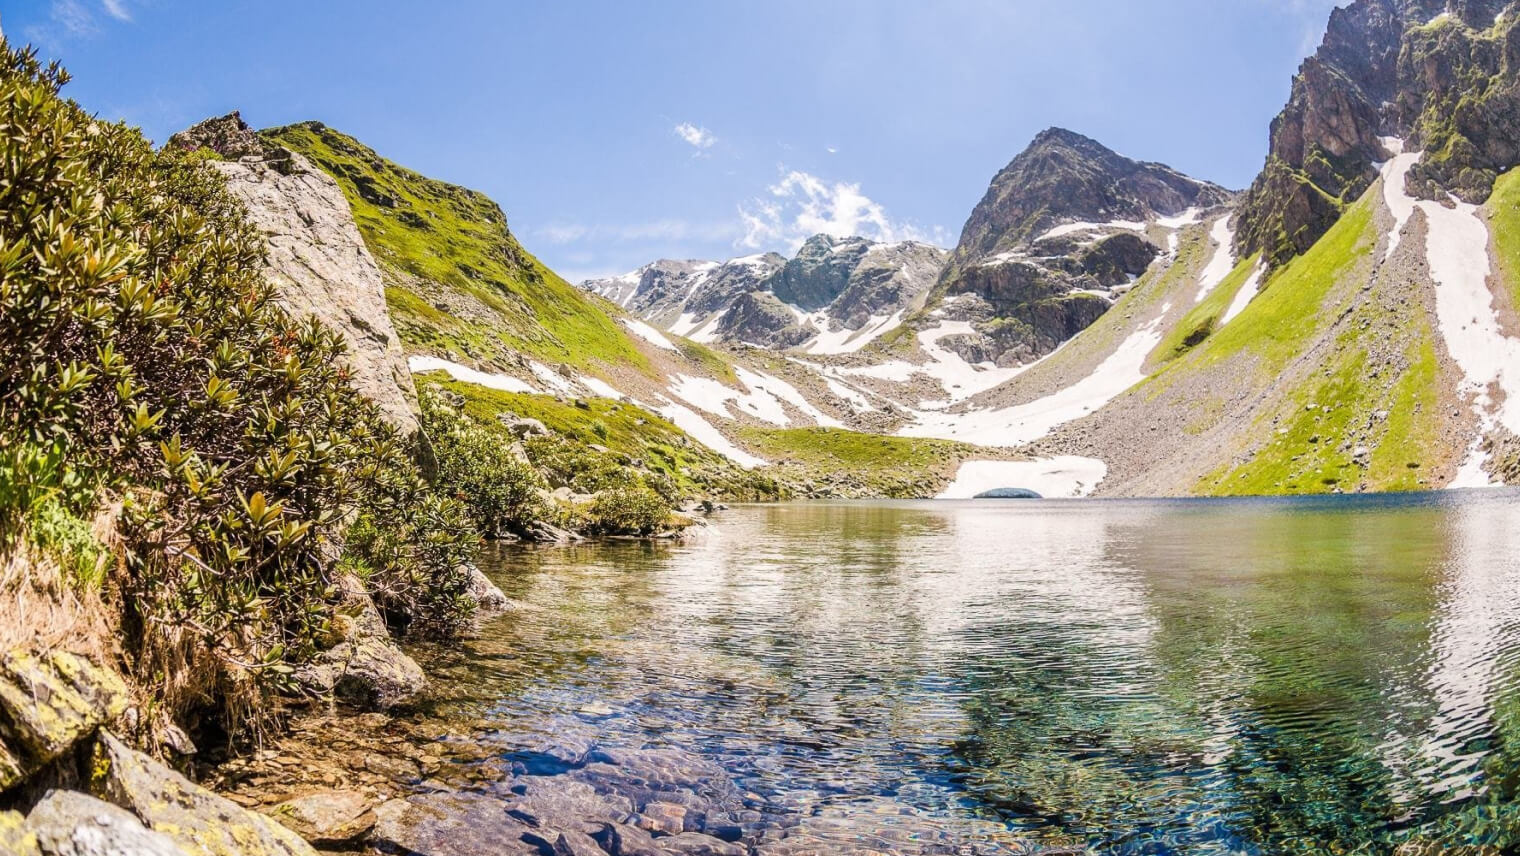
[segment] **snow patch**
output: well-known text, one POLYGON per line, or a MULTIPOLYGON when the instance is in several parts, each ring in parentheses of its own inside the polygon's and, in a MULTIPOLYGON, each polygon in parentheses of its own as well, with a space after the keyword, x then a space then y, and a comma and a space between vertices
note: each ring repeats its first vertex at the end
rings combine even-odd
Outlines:
POLYGON ((537 362, 530 362, 530 368, 534 375, 548 388, 561 394, 574 394, 575 388, 572 382, 544 364, 537 362))
POLYGON ((682 405, 667 400, 664 405, 657 407, 646 407, 667 419, 698 442, 742 467, 748 469, 764 466, 769 462, 745 451, 734 444, 698 413, 682 405))
POLYGON ((1248 279, 1237 292, 1228 308, 1219 321, 1221 327, 1245 310, 1251 301, 1259 291, 1266 269, 1264 263, 1259 263, 1248 279))
POLYGON ((678 351, 677 347, 657 329, 646 323, 637 319, 623 318, 622 322, 632 333, 659 348, 672 351, 678 351))
POLYGON ((1201 219, 1202 209, 1195 207, 1186 210, 1180 214, 1173 217, 1161 217, 1156 220, 1157 225, 1170 229, 1178 230, 1186 226, 1196 223, 1201 219))
POLYGON ((1115 220, 1107 223, 1101 223, 1079 222, 1060 225, 1052 228, 1035 239, 1036 242, 1079 232, 1093 232, 1105 229, 1113 229, 1133 231, 1144 231, 1146 223, 1138 221, 1115 220))
POLYGON ((710 414, 728 419, 736 418, 730 407, 765 422, 781 427, 789 427, 794 423, 783 404, 789 404, 819 425, 826 427, 843 427, 841 423, 816 408, 790 384, 772 376, 736 366, 735 374, 748 391, 742 392, 712 379, 685 375, 676 375, 670 387, 670 392, 687 403, 710 414))
POLYGON ((854 353, 898 325, 903 318, 903 310, 899 311, 891 315, 873 316, 858 330, 843 328, 837 331, 828 330, 826 326, 819 327, 823 330, 805 349, 808 354, 837 354, 854 353))
POLYGON ((1041 399, 1007 408, 972 410, 963 413, 919 412, 915 420, 898 431, 900 436, 941 438, 999 447, 1019 446, 1041 438, 1058 426, 1093 413, 1146 377, 1142 368, 1147 356, 1161 340, 1159 325, 1163 318, 1157 317, 1132 333, 1092 373, 1075 383, 1041 399))
MULTIPOLYGON (((1437 324, 1449 352, 1464 376, 1458 394, 1469 396, 1480 421, 1480 437, 1499 426, 1520 434, 1520 341, 1503 335, 1488 284, 1490 273, 1488 230, 1476 206, 1451 198, 1451 207, 1435 202, 1418 200, 1405 194, 1405 174, 1419 159, 1419 153, 1403 153, 1399 144, 1400 153, 1383 168, 1384 199, 1397 221, 1389 240, 1391 253, 1415 208, 1425 213, 1427 223, 1426 256, 1435 285, 1437 324), (1496 386, 1503 402, 1496 402, 1492 391, 1496 386)), ((1453 486, 1476 486, 1485 480, 1481 475, 1486 456, 1480 450, 1480 439, 1473 444, 1453 486)))
POLYGON ((1226 214, 1216 221, 1211 230, 1210 236, 1216 245, 1213 255, 1201 274, 1199 289, 1194 303, 1200 303, 1227 277, 1234 267, 1233 250, 1233 231, 1230 226, 1230 215, 1226 214))
POLYGON ((411 372, 418 373, 433 371, 444 371, 456 380, 502 391, 518 393, 537 393, 536 389, 528 383, 509 375, 483 372, 451 361, 431 356, 415 355, 408 358, 408 365, 411 372))
POLYGON ((998 461, 976 460, 962 462, 954 481, 937 497, 941 499, 967 499, 987 491, 1003 487, 1029 489, 1046 498, 1071 498, 1088 496, 1107 475, 1107 466, 1102 460, 1076 456, 1062 456, 1030 461, 998 461))
POLYGON ((584 387, 597 396, 614 400, 621 400, 626 397, 615 388, 600 379, 589 376, 581 376, 576 380, 584 387))

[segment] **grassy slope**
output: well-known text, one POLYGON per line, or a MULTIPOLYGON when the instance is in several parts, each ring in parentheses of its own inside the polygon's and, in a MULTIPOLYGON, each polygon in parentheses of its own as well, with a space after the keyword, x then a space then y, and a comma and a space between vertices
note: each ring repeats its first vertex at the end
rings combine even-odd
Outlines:
MULTIPOLYGON (((1361 289, 1346 280, 1377 244, 1370 191, 1307 253, 1282 268, 1241 315, 1168 364, 1140 390, 1154 401, 1183 381, 1251 366, 1260 395, 1252 425, 1235 431, 1248 446, 1242 455, 1201 479, 1193 491, 1202 494, 1263 494, 1328 492, 1335 489, 1404 490, 1419 488, 1419 464, 1432 460, 1438 449, 1435 335, 1423 313, 1407 310, 1397 314, 1375 299, 1358 300, 1361 289), (1317 349, 1312 365, 1294 366, 1296 358, 1317 349), (1355 451, 1364 445, 1371 453, 1364 462, 1355 461, 1355 451)), ((1223 415, 1222 402, 1197 401, 1186 431, 1202 434, 1223 415)))
POLYGON ((607 454, 621 461, 638 460, 647 470, 668 476, 686 495, 730 499, 752 499, 774 490, 763 475, 746 472, 718 454, 689 439, 685 433, 664 418, 629 403, 589 398, 583 408, 548 395, 509 393, 452 380, 442 373, 426 373, 418 377, 419 383, 432 383, 465 399, 464 413, 478 424, 502 434, 504 444, 514 441, 501 425, 497 415, 507 413, 542 421, 551 431, 588 449, 594 444, 607 448, 607 454))
POLYGON ((1496 181, 1492 195, 1485 207, 1490 225, 1495 253, 1511 307, 1520 310, 1520 168, 1504 174, 1496 181))
POLYGON ((1203 301, 1196 304, 1167 334, 1154 351, 1155 357, 1163 361, 1170 361, 1192 349, 1212 334, 1219 320, 1228 309, 1239 290, 1250 277, 1260 258, 1259 253, 1240 262, 1231 272, 1203 301))
POLYGON ((598 364, 629 365, 648 370, 648 361, 617 322, 588 297, 523 250, 509 230, 502 210, 483 194, 426 177, 389 162, 353 138, 314 122, 263 131, 264 137, 306 155, 336 179, 349 202, 366 245, 387 270, 387 301, 399 333, 411 347, 440 353, 451 350, 485 360, 509 360, 513 351, 549 362, 592 368, 598 364), (454 292, 484 311, 480 316, 439 310, 428 288, 454 292))
POLYGON ((827 428, 771 429, 748 427, 739 430, 740 439, 757 453, 775 462, 774 469, 790 482, 832 482, 842 495, 902 498, 929 497, 938 493, 954 474, 957 465, 968 458, 988 455, 988 451, 971 445, 949 441, 894 437, 827 428))

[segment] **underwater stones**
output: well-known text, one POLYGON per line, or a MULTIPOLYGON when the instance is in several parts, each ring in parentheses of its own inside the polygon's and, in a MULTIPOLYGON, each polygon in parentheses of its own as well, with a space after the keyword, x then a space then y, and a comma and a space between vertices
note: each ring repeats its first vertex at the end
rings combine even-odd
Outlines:
MULTIPOLYGON (((37 850, 46 856, 187 856, 187 852, 168 836, 145 827, 138 818, 126 810, 82 793, 56 790, 50 792, 31 810, 25 824, 34 836, 37 850)), ((0 846, 5 844, 4 834, 0 832, 0 846)))
POLYGON ((358 840, 373 827, 375 820, 373 812, 373 800, 361 793, 349 790, 326 790, 312 793, 280 803, 268 811, 269 815, 311 843, 322 846, 347 844, 358 840))
POLYGON ((91 787, 96 795, 132 812, 149 828, 168 836, 188 852, 210 856, 315 856, 315 851, 297 835, 269 818, 244 809, 227 799, 198 786, 167 767, 130 748, 108 732, 100 732, 93 763, 91 787))
POLYGON ((383 851, 411 856, 477 856, 482 853, 497 856, 539 856, 541 848, 527 838, 535 834, 531 827, 508 814, 506 807, 500 800, 474 793, 432 793, 388 801, 375 810, 376 822, 368 840, 383 851))

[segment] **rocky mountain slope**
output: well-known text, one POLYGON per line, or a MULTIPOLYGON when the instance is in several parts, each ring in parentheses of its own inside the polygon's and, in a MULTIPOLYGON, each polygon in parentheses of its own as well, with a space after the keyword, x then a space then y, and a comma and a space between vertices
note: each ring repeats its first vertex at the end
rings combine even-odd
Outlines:
POLYGON ((808 239, 791 260, 774 253, 740 258, 724 262, 659 260, 622 276, 584 282, 581 287, 603 296, 665 330, 703 342, 739 343, 818 354, 850 353, 865 346, 921 306, 944 261, 946 251, 918 242, 879 243, 857 237, 837 238, 820 234, 808 239))
POLYGON ((1274 268, 1310 248, 1379 176, 1378 165, 1391 157, 1381 138, 1396 136, 1424 155, 1406 177, 1411 190, 1422 199, 1443 199, 1448 193, 1474 205, 1486 200, 1496 177, 1520 160, 1520 93, 1516 87, 1516 62, 1520 61, 1519 20, 1503 13, 1509 3, 1499 0, 1360 0, 1333 12, 1321 47, 1299 68, 1288 104, 1272 124, 1267 162, 1242 202, 1239 248, 1245 255, 1261 251, 1274 268))
POLYGON ((1041 133, 997 175, 967 221, 936 287, 936 304, 949 303, 948 316, 971 324, 975 333, 963 336, 959 346, 968 359, 1013 366, 1045 355, 1094 322, 1159 257, 1175 250, 1175 231, 1231 200, 1228 190, 1186 176, 1164 165, 1133 161, 1080 134, 1053 127, 1041 133))

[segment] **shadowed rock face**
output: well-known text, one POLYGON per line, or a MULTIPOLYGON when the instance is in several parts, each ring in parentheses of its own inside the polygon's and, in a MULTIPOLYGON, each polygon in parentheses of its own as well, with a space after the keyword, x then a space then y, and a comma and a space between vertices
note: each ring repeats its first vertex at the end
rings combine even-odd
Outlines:
POLYGON ((1322 45, 1298 70, 1287 105, 1271 125, 1268 160, 1242 202, 1236 242, 1241 256, 1262 250, 1268 263, 1276 266, 1309 249, 1376 178, 1376 163, 1389 157, 1378 138, 1393 135, 1426 152, 1423 162, 1410 172, 1409 189, 1430 199, 1449 191, 1472 203, 1486 199, 1496 175, 1520 162, 1520 96, 1515 87, 1520 66, 1516 18, 1494 25, 1497 14, 1509 3, 1496 0, 1359 0, 1332 12, 1322 45))

